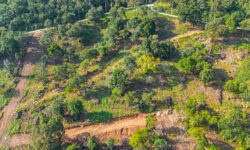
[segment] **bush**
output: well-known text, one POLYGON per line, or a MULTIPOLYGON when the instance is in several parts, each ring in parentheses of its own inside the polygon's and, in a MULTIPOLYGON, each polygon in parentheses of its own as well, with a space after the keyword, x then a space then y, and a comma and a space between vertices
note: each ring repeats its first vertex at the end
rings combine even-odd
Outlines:
POLYGON ((75 100, 74 98, 74 100, 67 102, 67 109, 69 113, 71 116, 72 118, 73 116, 73 120, 76 121, 80 119, 80 115, 82 114, 83 110, 83 106, 81 101, 79 100, 75 100))
POLYGON ((136 61, 137 66, 140 72, 145 73, 146 73, 150 70, 154 72, 156 72, 157 66, 159 63, 160 65, 160 59, 155 59, 153 56, 143 55, 139 57, 136 61))
POLYGON ((212 81, 213 77, 213 70, 211 69, 205 69, 200 72, 200 76, 199 76, 201 81, 204 83, 208 83, 208 82, 212 81))
POLYGON ((192 136, 193 136, 195 141, 197 145, 197 149, 199 150, 203 150, 208 146, 209 146, 207 138, 206 138, 204 133, 200 130, 198 129, 192 128, 188 130, 188 133, 192 136))
POLYGON ((154 144, 157 148, 159 150, 163 150, 167 149, 168 145, 168 142, 164 139, 156 139, 154 143, 154 144))
POLYGON ((135 93, 137 92, 133 91, 129 91, 129 92, 125 94, 124 99, 127 106, 133 106, 139 103, 139 99, 135 97, 135 93))
POLYGON ((155 124, 157 121, 157 120, 156 116, 152 115, 148 115, 150 116, 147 116, 146 120, 146 124, 147 128, 151 129, 154 128, 155 124))
POLYGON ((88 140, 87 146, 90 150, 94 150, 96 147, 97 146, 94 140, 94 137, 93 136, 89 136, 87 140, 88 140))
POLYGON ((114 139, 110 138, 108 138, 106 143, 107 147, 111 150, 113 150, 114 139))
POLYGON ((230 92, 237 93, 239 92, 239 85, 237 81, 233 80, 229 80, 225 83, 224 88, 225 90, 230 92))
POLYGON ((136 133, 135 133, 131 136, 129 144, 134 148, 137 149, 152 149, 152 147, 154 143, 154 141, 157 137, 156 135, 152 130, 148 129, 145 129, 141 130, 137 130, 136 133))
POLYGON ((80 150, 82 149, 78 146, 74 144, 73 144, 69 146, 65 149, 68 150, 80 150))
POLYGON ((48 54, 55 57, 62 56, 64 52, 63 51, 57 44, 58 43, 52 42, 49 47, 48 49, 47 47, 48 54))
POLYGON ((52 115, 57 115, 64 116, 65 107, 65 103, 63 101, 59 100, 55 101, 54 101, 50 109, 51 116, 52 115))
POLYGON ((149 38, 145 38, 142 42, 142 50, 149 54, 150 55, 154 56, 155 57, 164 58, 162 59, 170 58, 173 53, 175 49, 175 48, 172 42, 168 41, 169 42, 159 42, 158 37, 159 36, 150 36, 149 38))
POLYGON ((191 98, 189 98, 184 101, 182 106, 184 114, 187 116, 191 116, 194 115, 197 110, 198 104, 195 99, 196 98, 189 97, 191 98))
POLYGON ((134 68, 136 65, 135 59, 136 61, 135 57, 131 56, 126 56, 124 59, 124 63, 125 69, 131 72, 132 72, 134 68))
POLYGON ((110 86, 113 90, 116 87, 121 89, 123 90, 125 89, 127 85, 129 80, 129 75, 124 71, 126 70, 119 69, 115 69, 112 74, 111 80, 110 82, 110 86))
POLYGON ((69 79, 66 83, 66 87, 65 91, 73 92, 71 91, 78 89, 79 89, 82 81, 83 81, 79 75, 77 73, 76 75, 69 79))
POLYGON ((13 134, 19 133, 21 128, 21 120, 13 120, 10 124, 8 128, 8 135, 11 136, 13 134))

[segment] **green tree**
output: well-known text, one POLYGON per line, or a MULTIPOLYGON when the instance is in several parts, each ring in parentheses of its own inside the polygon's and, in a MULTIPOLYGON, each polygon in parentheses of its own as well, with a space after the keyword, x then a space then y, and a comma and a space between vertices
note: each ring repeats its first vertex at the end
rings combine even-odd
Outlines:
POLYGON ((229 80, 225 83, 224 88, 225 90, 230 92, 237 93, 239 92, 239 83, 237 81, 233 80, 229 80))
POLYGON ((192 128, 188 130, 188 133, 192 136, 193 136, 195 141, 197 145, 197 149, 200 150, 204 150, 208 145, 209 147, 208 141, 204 133, 200 130, 195 128, 192 128))
POLYGON ((87 146, 90 150, 94 150, 96 147, 97 146, 94 140, 94 137, 93 136, 89 136, 87 140, 88 140, 87 146))
POLYGON ((53 33, 51 32, 44 32, 43 36, 40 38, 39 37, 39 41, 40 45, 44 46, 45 48, 49 48, 49 47, 53 41, 53 33))
POLYGON ((154 128, 155 124, 157 121, 157 120, 156 116, 152 115, 148 115, 150 116, 147 116, 146 120, 146 124, 147 128, 151 129, 154 128))
POLYGON ((70 115, 73 119, 75 121, 79 120, 81 115, 83 111, 83 106, 81 101, 79 100, 73 99, 75 100, 69 101, 67 103, 67 109, 70 115))
POLYGON ((160 63, 160 59, 157 59, 152 56, 144 55, 143 55, 139 57, 136 61, 137 66, 139 71, 143 73, 147 73, 150 70, 154 72, 156 72, 157 66, 160 63))
POLYGON ((200 72, 200 76, 199 76, 201 81, 204 83, 208 83, 208 82, 212 81, 213 77, 213 70, 211 69, 205 69, 200 72))
POLYGON ((103 18, 105 13, 104 12, 103 8, 102 7, 102 6, 97 7, 99 8, 92 7, 88 12, 86 15, 86 17, 90 23, 96 24, 101 22, 101 18, 103 18))
POLYGON ((51 116, 53 117, 43 119, 43 122, 40 123, 40 125, 34 127, 31 134, 32 140, 32 145, 34 149, 49 150, 57 150, 61 149, 62 139, 62 137, 64 133, 64 128, 62 123, 61 122, 61 117, 57 116, 51 116))
POLYGON ((49 47, 48 49, 47 47, 48 54, 55 57, 58 57, 63 55, 63 50, 56 44, 58 43, 52 42, 49 47))
POLYGON ((115 139, 109 138, 108 138, 106 143, 107 147, 111 150, 113 150, 114 140, 115 139))
POLYGON ((57 115, 62 116, 64 116, 65 107, 65 103, 62 101, 60 100, 56 100, 58 101, 53 102, 50 109, 50 114, 53 116, 57 115))
POLYGON ((207 30, 209 34, 212 39, 212 40, 217 37, 220 36, 224 35, 228 32, 228 28, 223 24, 223 18, 216 18, 214 19, 205 25, 205 29, 207 30))
POLYGON ((79 89, 82 81, 83 81, 79 75, 77 74, 75 75, 66 82, 66 89, 64 90, 71 92, 76 89, 79 89))
POLYGON ((148 129, 145 129, 141 130, 137 130, 136 133, 135 133, 131 136, 129 144, 134 148, 138 150, 149 149, 151 149, 154 143, 154 139, 158 137, 156 135, 152 130, 148 129))
POLYGON ((73 144, 69 146, 65 149, 68 150, 80 150, 82 149, 78 146, 74 144, 73 144))
POLYGON ((121 89, 123 90, 125 89, 127 85, 129 80, 129 75, 124 71, 126 70, 119 69, 115 69, 112 74, 111 80, 110 82, 110 86, 113 90, 116 87, 121 89))
POLYGON ((194 100, 196 99, 191 97, 187 99, 183 102, 182 109, 183 107, 183 112, 186 116, 190 116, 194 115, 197 110, 198 104, 196 100, 194 100))
POLYGON ((142 32, 144 35, 145 36, 149 37, 149 36, 154 34, 155 32, 156 26, 154 20, 153 20, 149 18, 147 18, 143 19, 143 20, 139 25, 142 30, 142 32))
POLYGON ((154 150, 163 150, 167 149, 168 145, 168 142, 164 139, 157 139, 154 141, 154 145, 155 145, 158 147, 154 150))
POLYGON ((132 72, 136 65, 136 62, 134 61, 136 61, 134 57, 132 56, 126 56, 124 59, 124 63, 125 69, 131 72, 132 72))

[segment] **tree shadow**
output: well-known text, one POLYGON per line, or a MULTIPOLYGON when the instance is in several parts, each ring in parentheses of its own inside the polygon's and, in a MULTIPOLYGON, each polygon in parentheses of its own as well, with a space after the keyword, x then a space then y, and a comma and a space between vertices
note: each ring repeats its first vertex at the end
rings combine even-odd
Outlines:
POLYGON ((166 18, 162 17, 158 17, 156 22, 157 26, 156 33, 158 34, 159 38, 159 40, 164 40, 169 39, 177 35, 178 34, 173 33, 172 30, 175 30, 175 26, 174 23, 166 18))
POLYGON ((222 69, 216 68, 214 70, 213 68, 214 76, 213 80, 215 80, 209 84, 209 86, 215 89, 221 89, 223 85, 224 85, 227 80, 231 79, 228 75, 226 71, 222 69))

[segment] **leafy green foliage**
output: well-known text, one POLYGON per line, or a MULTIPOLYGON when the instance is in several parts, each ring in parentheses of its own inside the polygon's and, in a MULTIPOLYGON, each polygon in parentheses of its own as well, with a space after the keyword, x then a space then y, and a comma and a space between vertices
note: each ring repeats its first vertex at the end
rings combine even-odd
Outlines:
POLYGON ((74 99, 74 100, 67 102, 67 110, 69 113, 72 118, 73 116, 73 120, 75 121, 79 120, 81 115, 83 112, 83 106, 81 101, 79 100, 74 99))
POLYGON ((125 69, 131 72, 132 72, 136 65, 136 64, 135 60, 136 61, 135 57, 131 56, 126 56, 124 59, 124 63, 125 69))
POLYGON ((156 26, 154 20, 153 20, 149 18, 147 18, 143 19, 143 21, 139 24, 141 25, 139 25, 142 30, 142 32, 144 35, 145 36, 149 37, 149 36, 154 34, 155 32, 156 26))
POLYGON ((205 83, 207 83, 211 81, 212 81, 213 77, 213 70, 211 69, 205 69, 201 71, 200 74, 200 80, 205 83))
POLYGON ((97 146, 94 140, 94 137, 93 136, 89 136, 87 140, 88 140, 87 146, 90 150, 94 150, 96 147, 97 146))
POLYGON ((153 146, 154 142, 154 139, 158 137, 156 135, 152 130, 148 129, 144 129, 142 130, 137 130, 136 133, 135 133, 131 136, 129 144, 136 149, 149 149, 153 146))
POLYGON ((74 90, 79 89, 80 86, 83 80, 77 73, 76 75, 75 75, 69 79, 66 83, 66 89, 64 90, 71 92, 74 90))
POLYGON ((152 115, 148 115, 150 116, 147 116, 146 120, 146 124, 147 128, 151 129, 154 128, 155 124, 157 121, 157 120, 156 116, 152 115))
POLYGON ((144 55, 143 55, 139 57, 136 61, 137 66, 139 71, 143 72, 141 73, 146 73, 150 70, 154 72, 156 72, 157 66, 160 62, 160 59, 157 59, 152 56, 144 55))
POLYGON ((51 150, 60 149, 61 147, 62 137, 64 133, 64 128, 62 123, 61 122, 61 117, 57 116, 55 116, 48 118, 44 118, 40 121, 40 125, 34 127, 31 134, 32 140, 32 145, 34 149, 44 149, 51 150))
POLYGON ((108 138, 106 143, 107 147, 111 150, 113 150, 114 140, 115 139, 109 138, 108 138))
POLYGON ((209 145, 208 142, 208 141, 204 133, 200 130, 195 128, 192 128, 188 130, 189 134, 194 137, 195 142, 196 140, 197 145, 197 149, 199 150, 203 150, 209 145))
POLYGON ((62 56, 63 54, 63 50, 56 44, 58 43, 52 42, 49 47, 48 49, 47 47, 48 54, 52 56, 59 57, 57 56, 62 56))
POLYGON ((98 8, 93 7, 90 9, 89 10, 87 14, 86 13, 86 18, 87 18, 89 22, 94 23, 92 24, 100 23, 102 17, 104 17, 104 11, 102 7, 103 6, 99 6, 98 8))
POLYGON ((75 145, 76 144, 73 144, 69 146, 65 149, 68 150, 81 150, 81 148, 80 147, 75 145))
POLYGON ((20 132, 21 124, 21 120, 13 120, 10 124, 8 128, 8 135, 10 135, 15 134, 20 132))
POLYGON ((191 98, 186 99, 183 103, 182 107, 183 111, 186 116, 190 116, 194 115, 197 109, 198 105, 198 104, 195 99, 196 98, 189 97, 191 98))
POLYGON ((112 89, 116 87, 121 89, 123 90, 125 89, 127 84, 128 84, 129 79, 129 75, 123 70, 119 69, 115 69, 112 74, 111 80, 110 82, 110 86, 112 89))
POLYGON ((246 58, 242 63, 237 71, 237 75, 235 79, 231 80, 229 80, 225 83, 224 88, 226 90, 230 92, 232 92, 236 94, 239 94, 241 99, 245 101, 249 101, 250 95, 250 89, 248 85, 248 84, 250 80, 250 59, 248 58, 246 58))
POLYGON ((176 49, 175 48, 172 43, 173 42, 167 41, 169 42, 159 42, 158 37, 159 36, 150 36, 149 38, 145 38, 142 42, 142 50, 149 54, 155 56, 153 57, 158 57, 166 59, 166 58, 170 58, 170 56, 174 53, 172 52, 176 49))

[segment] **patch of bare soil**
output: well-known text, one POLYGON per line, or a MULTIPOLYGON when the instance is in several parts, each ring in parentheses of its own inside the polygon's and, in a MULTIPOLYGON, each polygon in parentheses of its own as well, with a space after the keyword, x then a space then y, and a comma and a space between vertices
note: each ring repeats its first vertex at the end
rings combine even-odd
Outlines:
MULTIPOLYGON (((116 139, 122 140, 123 139, 128 138, 133 134, 139 129, 146 128, 146 117, 150 114, 139 114, 130 117, 120 118, 114 120, 109 122, 92 124, 93 125, 82 126, 71 128, 65 130, 65 139, 64 137, 65 142, 72 140, 79 135, 84 133, 88 133, 93 136, 95 136, 98 140, 102 141, 106 141, 110 137, 116 139)), ((179 115, 175 111, 171 112, 167 110, 166 111, 162 111, 155 113, 157 117, 156 130, 157 132, 166 136, 167 137, 172 135, 175 137, 169 142, 171 149, 186 150, 191 149, 195 147, 195 143, 193 142, 192 138, 188 137, 186 130, 179 121, 179 115)))
POLYGON ((27 48, 26 55, 24 58, 23 66, 20 80, 15 89, 14 95, 11 100, 8 104, 3 110, 4 114, 0 121, 0 146, 13 146, 10 144, 17 143, 14 145, 18 145, 27 142, 26 136, 17 135, 10 138, 7 133, 8 133, 8 127, 10 123, 14 118, 15 113, 18 106, 22 99, 23 94, 27 84, 29 75, 32 73, 32 69, 34 64, 39 60, 43 53, 37 39, 35 38, 41 36, 41 34, 34 33, 34 36, 30 37, 29 38, 29 47, 27 48), (20 140, 15 140, 15 139, 19 139, 20 140))
POLYGON ((173 41, 184 37, 191 36, 194 34, 204 33, 202 32, 204 31, 198 30, 192 30, 194 31, 189 31, 184 34, 179 35, 172 38, 170 39, 173 41))

